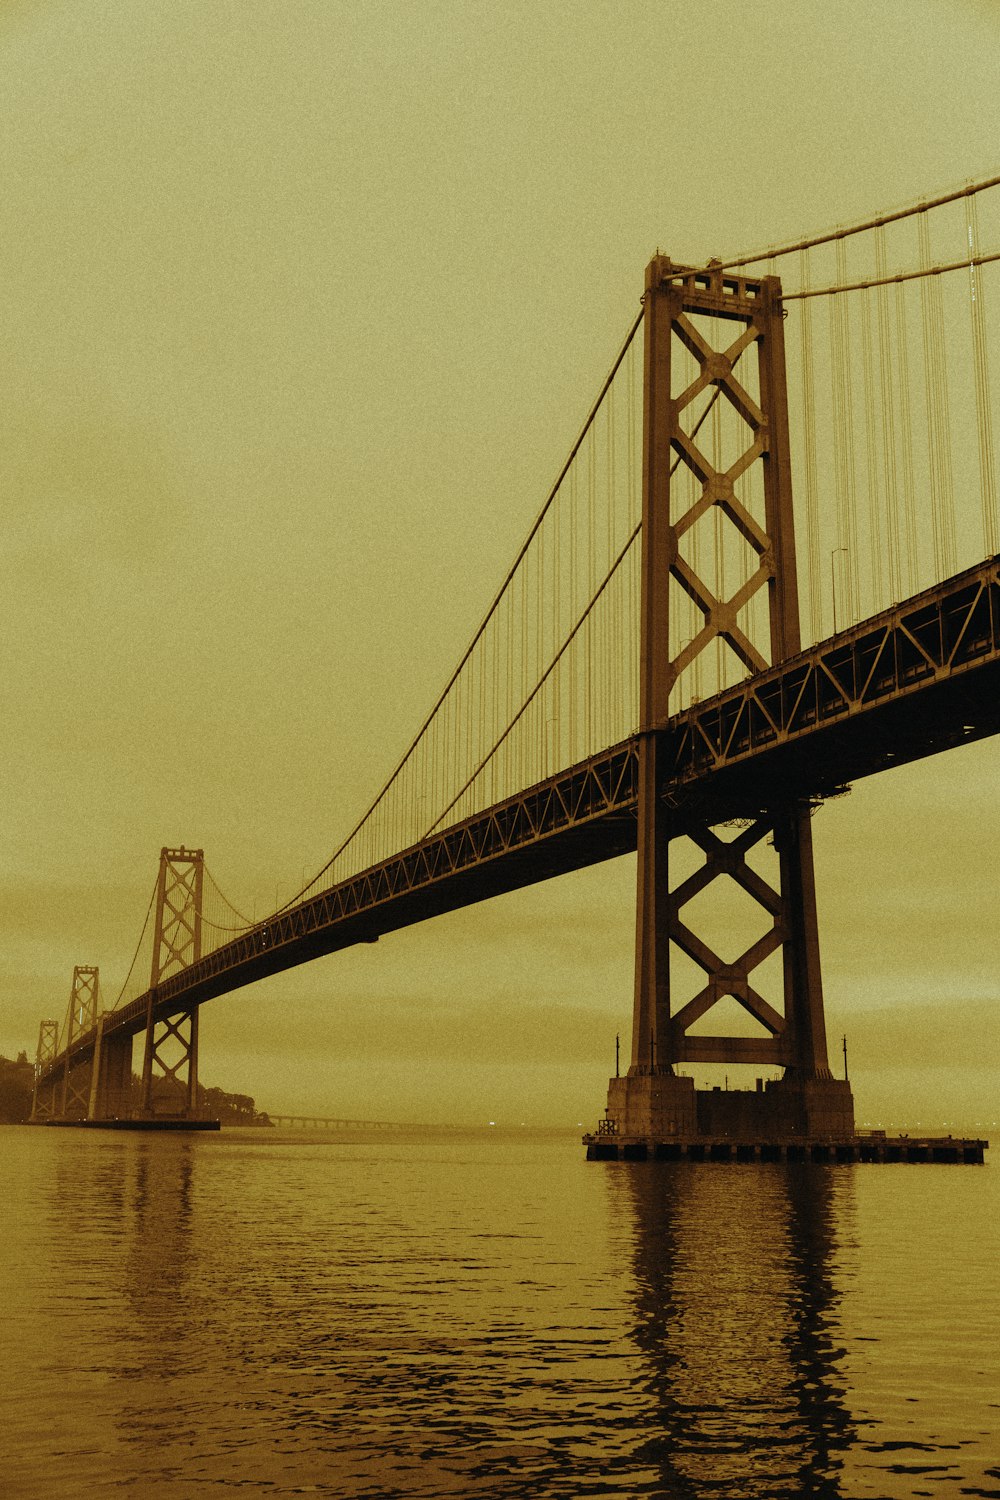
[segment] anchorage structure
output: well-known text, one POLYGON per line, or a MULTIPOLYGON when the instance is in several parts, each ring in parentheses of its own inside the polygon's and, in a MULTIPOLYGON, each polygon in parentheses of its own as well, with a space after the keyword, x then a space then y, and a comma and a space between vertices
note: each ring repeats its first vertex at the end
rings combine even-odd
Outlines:
POLYGON ((740 1130, 765 1140, 853 1138, 853 1106, 849 1085, 831 1077, 827 1056, 808 802, 796 797, 758 809, 736 837, 727 840, 710 826, 684 828, 703 856, 701 867, 671 891, 668 872, 670 838, 678 832, 664 788, 669 776, 667 731, 671 690, 686 666, 720 640, 754 674, 800 650, 781 294, 778 278, 749 279, 714 267, 693 271, 657 255, 646 270, 643 501, 636 963, 631 1067, 609 1084, 608 1128, 621 1137, 657 1143, 740 1130), (713 882, 728 877, 757 905, 764 926, 760 937, 735 959, 724 961, 685 919, 685 907, 713 882), (697 571, 693 529, 714 509, 742 539, 751 564, 728 597, 720 597, 697 571), (783 1078, 754 1095, 696 1094, 693 1079, 676 1074, 678 1063, 755 1063, 784 1069, 783 1078), (711 462, 697 436, 696 399, 707 391, 728 402, 740 420, 742 446, 711 462), (724 998, 731 997, 758 1023, 759 1036, 696 1035, 691 1029, 724 998), (739 625, 740 613, 761 589, 767 590, 770 662, 739 625), (693 638, 680 644, 671 639, 671 592, 679 587, 696 605, 704 622, 693 638), (671 947, 699 966, 705 982, 679 1005, 671 992, 671 947), (781 1011, 755 988, 754 970, 781 949, 783 1002, 781 1011), (777 885, 767 882, 746 858, 767 836, 777 852, 777 885), (736 493, 736 482, 758 480, 762 484, 765 524, 762 528, 736 493), (684 505, 691 488, 671 483, 673 456, 696 481, 694 502, 684 505), (681 351, 691 355, 698 371, 684 389, 675 392, 681 351))

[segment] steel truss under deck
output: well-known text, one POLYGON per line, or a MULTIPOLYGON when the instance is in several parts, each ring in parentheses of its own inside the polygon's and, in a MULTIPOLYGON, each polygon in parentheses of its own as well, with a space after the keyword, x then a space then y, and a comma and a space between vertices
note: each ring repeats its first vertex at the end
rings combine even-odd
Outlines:
MULTIPOLYGON (((988 560, 671 718, 658 729, 665 748, 662 794, 672 806, 671 834, 682 835, 734 818, 752 818, 792 794, 817 799, 834 795, 854 779, 1000 732, 1000 556, 988 560)), ((580 763, 300 903, 172 974, 136 1000, 103 1018, 103 1040, 142 1031, 152 1016, 161 1021, 275 972, 466 905, 635 850, 639 742, 633 738, 580 763)), ((96 1030, 91 1028, 40 1069, 38 1084, 93 1055, 96 1030)))
POLYGON ((800 653, 675 716, 666 726, 668 793, 683 805, 693 794, 699 806, 723 816, 750 815, 777 793, 826 797, 852 780, 1000 731, 1000 558, 992 558, 800 653))

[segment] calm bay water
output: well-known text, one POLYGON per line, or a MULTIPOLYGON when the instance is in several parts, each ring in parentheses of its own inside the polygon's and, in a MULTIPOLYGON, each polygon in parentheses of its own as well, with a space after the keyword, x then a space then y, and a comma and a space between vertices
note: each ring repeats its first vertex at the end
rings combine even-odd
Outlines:
POLYGON ((586 1164, 576 1133, 485 1132, 362 1140, 276 1131, 165 1138, 0 1126, 4 1187, 2 1236, 4 1432, 0 1494, 20 1500, 117 1494, 162 1500, 231 1495, 426 1496, 901 1497, 1000 1496, 1000 1179, 992 1167, 586 1164))

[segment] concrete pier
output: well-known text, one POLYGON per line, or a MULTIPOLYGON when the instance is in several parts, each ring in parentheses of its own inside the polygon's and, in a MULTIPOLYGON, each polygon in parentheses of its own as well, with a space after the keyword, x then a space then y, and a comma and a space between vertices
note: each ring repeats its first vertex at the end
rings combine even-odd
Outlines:
POLYGON ((610 1079, 605 1117, 594 1132, 583 1136, 588 1160, 661 1160, 766 1162, 983 1163, 988 1141, 969 1138, 891 1135, 881 1130, 856 1130, 850 1083, 829 1077, 758 1079, 754 1089, 696 1089, 692 1078, 675 1074, 672 1070, 636 1070, 610 1079))
POLYGON ((849 1138, 830 1140, 761 1140, 742 1137, 703 1136, 674 1139, 621 1135, 602 1129, 584 1136, 588 1160, 609 1161, 784 1162, 983 1164, 989 1142, 983 1139, 897 1135, 891 1136, 881 1132, 860 1132, 849 1138))
POLYGON ((610 1079, 605 1120, 600 1128, 630 1139, 664 1140, 741 1139, 760 1142, 853 1140, 855 1133, 853 1101, 847 1080, 822 1078, 759 1080, 755 1089, 696 1089, 692 1078, 663 1070, 646 1070, 610 1079))

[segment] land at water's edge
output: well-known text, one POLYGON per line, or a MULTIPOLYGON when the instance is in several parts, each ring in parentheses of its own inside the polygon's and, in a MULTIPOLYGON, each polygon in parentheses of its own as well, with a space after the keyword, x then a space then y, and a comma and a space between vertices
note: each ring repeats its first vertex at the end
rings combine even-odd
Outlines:
MULTIPOLYGON (((14 1061, 0 1055, 0 1124, 26 1123, 31 1115, 34 1069, 23 1050, 14 1061)), ((271 1122, 266 1114, 257 1110, 255 1100, 250 1096, 228 1092, 220 1088, 199 1086, 198 1093, 199 1112, 228 1126, 269 1126, 271 1122)))

